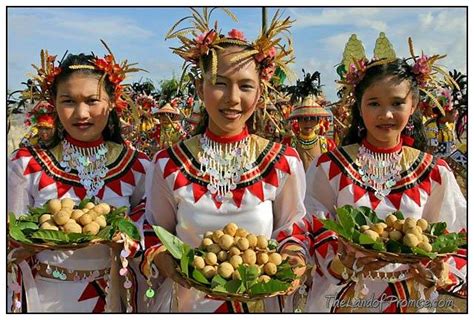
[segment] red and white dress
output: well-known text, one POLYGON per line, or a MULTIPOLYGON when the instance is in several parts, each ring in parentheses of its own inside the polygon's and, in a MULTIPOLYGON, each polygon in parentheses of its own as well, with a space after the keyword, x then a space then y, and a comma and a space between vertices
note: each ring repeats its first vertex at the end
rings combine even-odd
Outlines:
MULTIPOLYGON (((104 290, 106 283, 103 277, 97 277, 92 281, 64 281, 40 276, 34 266, 48 265, 52 271, 55 267, 68 270, 95 271, 111 268, 110 247, 103 245, 96 245, 82 249, 65 251, 44 250, 32 258, 29 264, 23 263, 21 268, 23 287, 27 295, 20 298, 25 301, 22 312, 104 312, 105 296, 104 290)), ((15 151, 8 164, 8 211, 20 215, 28 212, 28 206, 35 207, 41 206, 52 198, 72 198, 76 203, 86 197, 86 191, 74 169, 68 173, 60 165, 63 147, 61 143, 51 149, 43 149, 39 147, 22 148, 15 151)), ((150 162, 146 155, 125 145, 102 140, 85 143, 66 137, 68 142, 78 148, 92 148, 105 144, 108 149, 106 164, 108 171, 104 179, 104 184, 95 197, 115 207, 126 206, 130 208, 129 215, 139 226, 144 222, 144 188, 145 174, 150 162)), ((133 265, 139 263, 131 261, 129 271, 134 286, 132 286, 132 307, 137 310, 137 299, 142 293, 137 291, 137 269, 133 265)), ((138 248, 138 244, 134 245, 131 258, 138 248)))
MULTIPOLYGON (((322 155, 312 163, 306 175, 307 187, 305 198, 308 223, 311 227, 313 236, 312 252, 317 267, 313 271, 313 283, 308 299, 306 312, 409 312, 424 311, 408 307, 403 301, 419 297, 420 290, 412 279, 391 283, 381 279, 363 280, 369 292, 366 297, 378 301, 385 297, 396 297, 400 304, 392 303, 372 304, 370 308, 343 308, 334 301, 347 301, 354 297, 354 292, 357 288, 354 282, 344 280, 340 273, 335 272, 329 267, 337 251, 337 237, 334 232, 324 229, 319 219, 323 217, 335 218, 335 207, 346 205, 371 207, 381 219, 399 209, 406 217, 423 218, 430 222, 446 222, 448 230, 457 232, 466 228, 466 202, 451 170, 444 160, 435 158, 431 155, 400 144, 392 149, 383 149, 372 146, 366 141, 362 141, 365 147, 375 153, 403 152, 400 162, 402 168, 401 177, 391 189, 390 193, 382 199, 377 198, 373 189, 367 186, 363 181, 356 162, 360 145, 356 144, 344 146, 322 155)), ((449 282, 442 290, 456 293, 465 284, 466 266, 466 249, 461 249, 446 260, 450 267, 449 282)), ((407 270, 407 264, 390 264, 377 271, 388 272, 407 270)), ((428 300, 436 297, 420 297, 428 300)))
MULTIPOLYGON (((304 171, 302 163, 296 151, 292 148, 265 139, 255 135, 250 135, 246 128, 241 134, 225 138, 219 137, 208 131, 204 134, 211 141, 221 144, 234 143, 249 137, 248 148, 252 165, 245 169, 237 186, 232 192, 232 197, 221 201, 208 191, 209 175, 199 175, 200 169, 198 155, 202 150, 200 140, 203 135, 198 135, 159 152, 155 157, 147 177, 147 193, 146 218, 152 225, 160 225, 176 235, 192 247, 199 247, 204 232, 220 229, 228 223, 233 222, 252 233, 277 239, 282 247, 290 243, 296 243, 305 248, 304 231, 306 227, 303 222, 305 211, 303 201, 305 186, 304 171)), ((151 312, 248 312, 247 305, 206 299, 205 294, 199 291, 178 286, 174 293, 172 279, 166 279, 159 288, 155 297, 157 303, 151 312)), ((160 243, 146 249, 145 258, 149 265, 160 243)), ((266 311, 279 311, 279 306, 266 301, 266 311)))

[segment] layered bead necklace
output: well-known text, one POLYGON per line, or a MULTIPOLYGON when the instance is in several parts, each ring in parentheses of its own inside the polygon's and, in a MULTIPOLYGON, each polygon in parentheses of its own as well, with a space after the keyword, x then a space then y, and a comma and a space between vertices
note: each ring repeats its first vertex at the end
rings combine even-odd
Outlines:
POLYGON ((313 133, 307 136, 302 134, 301 133, 297 135, 297 139, 299 143, 303 149, 312 149, 315 143, 318 142, 318 141, 320 137, 313 131, 313 133))
POLYGON ((231 192, 237 188, 237 184, 241 181, 241 177, 244 172, 252 168, 252 164, 249 159, 249 155, 250 137, 246 128, 242 133, 237 136, 226 138, 217 137, 208 130, 201 136, 200 141, 202 151, 198 153, 198 159, 200 166, 199 176, 209 175, 209 181, 207 188, 211 194, 216 195, 216 200, 221 202, 226 198, 233 196, 231 192))
POLYGON ((75 140, 68 136, 62 142, 63 150, 62 159, 60 162, 61 167, 63 167, 65 172, 71 172, 72 169, 76 170, 82 184, 86 190, 88 198, 96 196, 104 184, 104 179, 108 172, 106 165, 107 160, 106 157, 108 149, 104 141, 101 139, 95 142, 87 143, 75 140))
POLYGON ((356 163, 359 166, 358 171, 364 184, 369 187, 375 190, 375 195, 378 199, 382 200, 391 192, 391 188, 401 179, 400 173, 402 168, 400 162, 402 155, 401 143, 395 147, 381 152, 371 150, 370 146, 365 139, 359 148, 356 163))

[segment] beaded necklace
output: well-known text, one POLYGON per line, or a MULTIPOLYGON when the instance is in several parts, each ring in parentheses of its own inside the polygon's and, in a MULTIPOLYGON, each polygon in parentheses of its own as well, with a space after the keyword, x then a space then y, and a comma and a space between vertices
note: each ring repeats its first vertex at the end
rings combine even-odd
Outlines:
POLYGON ((358 154, 356 162, 359 167, 358 171, 364 184, 374 189, 376 197, 381 200, 385 198, 391 191, 391 188, 396 185, 396 182, 401 179, 400 173, 402 168, 400 162, 402 155, 402 149, 392 152, 375 152, 369 149, 363 144, 359 148, 358 154))
POLYGON ((81 183, 86 190, 88 198, 96 196, 104 184, 104 179, 108 172, 108 168, 106 166, 106 157, 108 149, 104 142, 96 146, 90 147, 81 147, 73 144, 65 138, 62 142, 63 150, 62 159, 60 162, 61 167, 63 167, 65 172, 71 172, 74 168, 77 172, 81 183))
POLYGON ((200 139, 202 151, 198 153, 198 159, 200 166, 199 176, 209 175, 209 181, 207 188, 211 194, 216 194, 216 200, 221 202, 226 198, 232 197, 231 191, 235 190, 241 179, 241 175, 247 170, 252 169, 252 164, 249 160, 249 153, 250 137, 248 136, 238 141, 226 143, 218 142, 210 139, 206 132, 200 139))

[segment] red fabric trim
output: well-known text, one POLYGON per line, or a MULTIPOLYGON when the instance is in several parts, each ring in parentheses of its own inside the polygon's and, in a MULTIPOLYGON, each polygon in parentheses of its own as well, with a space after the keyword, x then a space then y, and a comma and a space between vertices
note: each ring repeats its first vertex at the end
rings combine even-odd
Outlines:
POLYGON ((368 142, 366 138, 364 138, 362 142, 362 145, 366 146, 365 147, 373 152, 380 153, 391 153, 399 151, 402 149, 402 141, 401 141, 396 145, 392 147, 386 148, 382 147, 378 147, 373 145, 368 142))
POLYGON ((203 195, 205 195, 208 190, 207 187, 201 185, 196 183, 193 183, 192 186, 193 189, 194 203, 196 203, 200 200, 203 195))
POLYGON ((72 145, 83 148, 89 148, 96 147, 104 143, 104 140, 102 136, 97 140, 88 142, 75 139, 69 135, 66 135, 65 140, 72 144, 72 145))
POLYGON ((236 189, 232 191, 233 197, 233 199, 237 208, 240 208, 243 198, 243 196, 245 192, 245 188, 239 188, 241 189, 236 189))
POLYGON ((40 165, 36 161, 34 158, 31 158, 26 167, 23 173, 24 176, 41 171, 42 169, 40 165))
POLYGON ((176 190, 182 187, 189 185, 191 182, 191 181, 187 179, 185 175, 180 172, 178 172, 174 183, 173 190, 176 190))
POLYGON ((262 181, 259 181, 254 184, 246 188, 248 189, 248 190, 263 202, 264 200, 264 194, 262 181))
POLYGON ((372 209, 375 210, 381 201, 380 199, 375 196, 375 193, 371 192, 366 192, 368 193, 371 204, 372 209))
POLYGON ((385 198, 387 199, 392 203, 394 207, 398 210, 400 209, 401 201, 403 194, 404 193, 396 192, 395 193, 391 193, 385 198))
POLYGON ((68 185, 67 185, 59 181, 56 181, 57 194, 57 198, 61 198, 73 187, 68 185))
POLYGON ((41 190, 46 187, 54 183, 54 180, 45 173, 47 172, 42 171, 41 174, 39 181, 38 190, 41 190))
POLYGON ((225 137, 217 135, 212 132, 211 132, 209 128, 206 129, 205 134, 210 140, 220 143, 231 143, 243 140, 244 139, 248 136, 249 136, 248 128, 244 127, 241 133, 237 134, 238 135, 229 136, 225 137))

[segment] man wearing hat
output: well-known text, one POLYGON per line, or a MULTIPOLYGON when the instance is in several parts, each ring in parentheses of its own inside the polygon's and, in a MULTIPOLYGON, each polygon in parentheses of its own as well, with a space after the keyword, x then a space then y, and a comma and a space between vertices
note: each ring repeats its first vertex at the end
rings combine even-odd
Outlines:
POLYGON ((41 101, 35 105, 35 106, 27 115, 27 119, 24 124, 28 127, 31 127, 29 131, 25 136, 20 143, 20 147, 24 146, 35 145, 39 144, 45 146, 47 146, 51 141, 54 135, 55 130, 55 121, 56 115, 53 106, 49 103, 45 101, 41 101))
POLYGON ((186 134, 182 128, 179 122, 180 116, 180 112, 174 107, 169 103, 167 103, 157 111, 158 117, 159 117, 160 125, 157 129, 156 138, 159 143, 160 149, 165 149, 177 142, 182 140, 186 138, 186 134))
POLYGON ((321 119, 324 118, 330 117, 330 114, 322 107, 323 101, 315 95, 308 95, 293 110, 289 118, 290 121, 295 120, 297 121, 293 124, 291 134, 285 138, 282 142, 295 148, 299 154, 306 171, 313 159, 321 154, 331 150, 335 148, 335 142, 331 139, 319 134, 320 132, 321 119))

